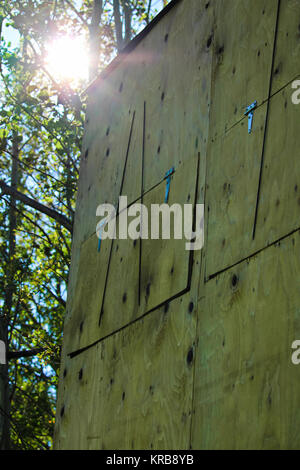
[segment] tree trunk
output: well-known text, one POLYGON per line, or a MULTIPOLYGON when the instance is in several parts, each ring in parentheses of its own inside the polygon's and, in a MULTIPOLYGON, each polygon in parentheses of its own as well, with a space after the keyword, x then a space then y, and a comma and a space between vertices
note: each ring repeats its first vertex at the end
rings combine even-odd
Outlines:
POLYGON ((132 11, 131 9, 129 0, 123 0, 123 5, 125 20, 125 32, 124 47, 130 42, 132 33, 131 23, 132 17, 132 11))
POLYGON ((123 48, 123 43, 122 24, 120 12, 120 5, 119 0, 113 0, 113 9, 115 25, 116 34, 117 48, 118 52, 120 52, 123 48))
MULTIPOLYGON (((14 280, 16 267, 15 263, 16 241, 15 231, 17 227, 16 206, 16 198, 12 192, 10 197, 9 220, 9 229, 8 244, 9 256, 5 271, 5 287, 3 313, 0 319, 0 339, 5 342, 7 355, 8 355, 8 328, 11 317, 13 304, 13 300, 15 292, 15 284, 14 280)), ((8 450, 10 446, 10 397, 9 388, 8 363, 1 365, 0 374, 0 412, 1 416, 0 427, 0 450, 8 450)), ((19 176, 18 159, 19 153, 17 132, 13 131, 12 142, 12 155, 13 153, 11 176, 11 187, 15 192, 18 186, 19 176)))
MULTIPOLYGON (((5 429, 7 428, 5 415, 6 397, 7 372, 7 364, 0 364, 0 450, 2 450, 4 445, 4 439, 5 429)), ((6 347, 7 333, 7 329, 5 324, 4 309, 0 314, 0 341, 3 341, 6 347)), ((1 43, 3 18, 0 14, 0 41, 1 43)), ((0 59, 0 70, 2 66, 1 57, 0 59)))
POLYGON ((128 43, 131 39, 132 33, 132 29, 131 25, 132 21, 132 11, 131 6, 129 0, 121 0, 122 10, 123 8, 124 24, 124 36, 123 33, 123 23, 122 16, 120 10, 120 0, 113 0, 113 9, 115 25, 117 45, 118 52, 120 53, 128 43))
POLYGON ((90 43, 90 57, 89 76, 90 80, 94 79, 98 73, 99 60, 100 50, 100 29, 99 27, 103 10, 103 0, 94 0, 92 17, 91 22, 89 29, 90 39, 89 37, 90 43))

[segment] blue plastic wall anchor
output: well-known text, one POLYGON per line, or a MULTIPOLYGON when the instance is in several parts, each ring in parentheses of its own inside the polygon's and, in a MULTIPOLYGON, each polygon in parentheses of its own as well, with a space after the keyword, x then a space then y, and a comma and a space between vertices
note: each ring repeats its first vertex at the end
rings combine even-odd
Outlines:
POLYGON ((253 122, 254 110, 256 109, 257 105, 257 101, 254 101, 253 103, 246 108, 246 112, 243 114, 246 116, 248 116, 248 133, 251 134, 252 130, 253 122))
POLYGON ((166 188, 165 199, 165 204, 167 204, 168 203, 170 190, 171 177, 174 173, 175 172, 175 168, 173 167, 166 173, 165 178, 167 182, 166 188))

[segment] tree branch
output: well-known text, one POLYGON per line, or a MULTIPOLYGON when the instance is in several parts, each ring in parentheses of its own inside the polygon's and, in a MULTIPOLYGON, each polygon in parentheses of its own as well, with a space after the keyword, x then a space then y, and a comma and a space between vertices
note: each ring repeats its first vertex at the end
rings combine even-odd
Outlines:
MULTIPOLYGON (((17 100, 11 92, 7 84, 6 79, 2 72, 0 67, 0 73, 5 87, 9 96, 12 100, 15 103, 28 115, 40 126, 44 128, 57 142, 59 142, 62 147, 72 162, 72 163, 77 174, 79 173, 79 171, 76 164, 73 159, 70 155, 67 149, 59 137, 56 136, 44 123, 40 121, 25 107, 17 100)), ((65 163, 57 153, 57 156, 62 164, 65 166, 65 163)))
POLYGON ((65 309, 66 305, 66 302, 60 297, 53 293, 51 289, 44 284, 45 285, 43 285, 50 295, 58 301, 56 302, 59 302, 65 309))
POLYGON ((149 0, 148 8, 147 13, 146 19, 146 23, 149 24, 150 20, 150 15, 152 3, 152 0, 149 0))
POLYGON ((66 228, 72 234, 73 227, 73 223, 69 220, 62 214, 42 204, 35 200, 28 197, 14 188, 7 185, 4 181, 0 180, 0 187, 2 190, 2 195, 8 194, 13 196, 17 199, 24 203, 25 205, 29 206, 55 220, 60 224, 66 228))
POLYGON ((72 10, 83 23, 86 27, 88 27, 88 23, 87 22, 83 17, 81 13, 82 12, 79 12, 71 2, 72 1, 66 0, 64 0, 69 6, 72 10))
POLYGON ((24 351, 9 351, 7 354, 7 359, 9 360, 14 359, 25 358, 35 356, 40 353, 45 351, 47 349, 43 348, 37 348, 33 349, 24 351))

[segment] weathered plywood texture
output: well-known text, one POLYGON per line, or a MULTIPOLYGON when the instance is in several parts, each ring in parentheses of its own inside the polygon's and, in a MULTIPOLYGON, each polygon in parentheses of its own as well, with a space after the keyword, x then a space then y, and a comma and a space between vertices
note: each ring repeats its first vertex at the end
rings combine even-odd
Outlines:
MULTIPOLYGON (((174 219, 171 215, 171 239, 167 240, 161 239, 161 234, 159 240, 150 239, 150 234, 148 240, 142 240, 141 263, 141 304, 144 311, 149 311, 184 291, 188 288, 191 272, 191 265, 190 263, 191 253, 185 249, 187 241, 184 237, 184 229, 183 224, 181 224, 183 239, 174 239, 174 219)), ((179 204, 183 215, 184 211, 184 204, 190 204, 194 206, 198 171, 199 171, 197 154, 177 170, 171 179, 169 198, 168 203, 170 207, 174 204, 179 204)), ((166 181, 145 195, 144 203, 151 215, 151 205, 155 204, 159 205, 163 205, 166 191, 166 181)), ((151 233, 151 224, 149 224, 149 233, 151 233)))
MULTIPOLYGON (((112 255, 108 269, 107 283, 103 303, 99 312, 98 323, 93 334, 94 340, 106 336, 128 324, 140 316, 142 312, 139 306, 140 259, 139 240, 134 241, 130 239, 124 240, 119 239, 114 241, 113 246, 112 255)), ((93 342, 92 335, 89 343, 93 342)))
MULTIPOLYGON (((122 186, 123 179, 130 153, 132 140, 136 135, 133 131, 135 120, 135 110, 116 97, 112 98, 113 90, 104 82, 101 107, 98 102, 90 101, 102 111, 101 116, 106 118, 97 120, 94 116, 88 118, 85 132, 78 190, 72 247, 72 257, 68 289, 68 297, 66 325, 72 315, 72 307, 77 281, 77 277, 80 260, 81 245, 95 233, 97 222, 96 211, 98 206, 106 202, 117 206, 122 186), (109 108, 109 98, 112 106, 109 108), (118 141, 123 146, 117 145, 118 141)), ((88 110, 88 117, 93 113, 88 110)), ((135 145, 135 139, 132 144, 135 145)))
POLYGON ((124 154, 128 145, 130 126, 133 112, 136 111, 132 140, 130 144, 128 174, 132 169, 136 170, 134 183, 130 185, 127 178, 124 189, 129 189, 129 203, 141 197, 141 191, 139 175, 142 150, 140 146, 143 133, 143 106, 146 101, 145 123, 144 188, 146 192, 162 180, 167 170, 173 166, 177 167, 193 154, 195 148, 202 152, 201 144, 208 128, 207 116, 209 107, 210 73, 211 52, 206 46, 207 36, 211 28, 211 8, 205 8, 206 1, 180 2, 158 23, 153 31, 130 54, 126 55, 120 65, 92 88, 87 114, 88 118, 84 142, 84 156, 88 152, 88 156, 81 169, 81 176, 77 207, 77 217, 80 221, 83 238, 91 236, 94 230, 94 216, 97 205, 107 201, 115 203, 119 195, 119 188, 124 166, 124 154), (189 35, 184 34, 186 30, 190 31, 189 35), (192 106, 197 101, 198 107, 192 106))
POLYGON ((281 0, 281 5, 279 18, 274 67, 273 71, 272 94, 274 94, 293 80, 299 75, 300 40, 299 28, 300 22, 300 0, 281 0))
POLYGON ((196 298, 186 296, 175 301, 122 331, 108 338, 101 343, 76 357, 68 360, 62 373, 56 429, 56 449, 188 449, 191 418, 193 371, 193 351, 195 335, 195 322, 196 298))
MULTIPOLYGON (((126 125, 121 127, 120 143, 124 143, 123 154, 121 147, 119 157, 115 152, 114 156, 106 155, 105 160, 111 158, 110 167, 106 161, 103 163, 108 165, 104 171, 111 176, 105 179, 105 173, 100 177, 104 180, 96 184, 96 190, 92 191, 92 197, 90 194, 93 184, 89 187, 83 207, 78 201, 78 213, 83 215, 76 218, 76 228, 75 240, 77 253, 82 251, 82 247, 86 247, 79 260, 73 259, 72 271, 76 269, 74 265, 77 260, 78 272, 77 271, 74 293, 72 291, 68 303, 69 314, 65 327, 66 331, 72 332, 70 339, 72 346, 68 351, 79 349, 99 339, 99 321, 106 281, 107 271, 109 265, 111 245, 109 240, 103 241, 100 253, 97 252, 98 242, 87 241, 93 238, 97 238, 95 234, 82 243, 80 249, 77 245, 80 240, 84 239, 90 231, 95 232, 98 221, 96 217, 96 210, 99 204, 106 203, 112 204, 117 211, 118 205, 118 199, 121 194, 126 194, 129 201, 133 200, 141 190, 142 152, 143 110, 142 107, 130 114, 130 118, 126 117, 126 125), (89 282, 91 287, 85 291, 90 292, 94 289, 93 295, 82 295, 82 290, 89 282), (107 188, 106 198, 95 200, 95 194, 99 194, 107 188), (87 325, 82 333, 82 317, 86 317, 87 325), (132 183, 128 176, 134 171, 137 177, 132 183), (86 269, 93 274, 93 284, 90 277, 86 275, 86 269), (87 220, 82 220, 85 213, 87 220), (117 165, 113 172, 113 164, 117 165), (122 136, 127 138, 122 140, 122 136)), ((105 132, 107 140, 116 129, 108 127, 105 132)), ((105 140, 105 148, 110 149, 109 145, 105 140)), ((92 155, 92 162, 96 159, 96 155, 92 155)), ((84 160, 83 165, 87 164, 84 160)), ((84 173, 84 166, 82 172, 84 173)))
POLYGON ((215 30, 209 41, 214 40, 214 60, 211 120, 210 125, 210 132, 212 139, 229 129, 243 117, 246 107, 256 100, 260 106, 268 97, 272 63, 278 0, 256 0, 252 2, 245 0, 219 0, 214 2, 215 14, 215 30))
POLYGON ((299 232, 280 244, 268 248, 252 259, 239 265, 208 282, 202 292, 203 297, 199 305, 200 326, 196 359, 195 404, 195 416, 193 423, 192 447, 206 449, 294 449, 300 447, 300 369, 291 363, 291 343, 300 336, 299 280, 300 272, 300 236, 299 232))
MULTIPOLYGON (((72 352, 92 344, 101 338, 105 337, 125 326, 156 307, 186 291, 189 287, 191 274, 191 252, 186 250, 187 239, 175 240, 150 240, 151 224, 149 223, 148 231, 149 239, 140 241, 128 239, 124 240, 118 239, 111 242, 107 240, 103 241, 101 252, 97 253, 96 235, 83 245, 82 254, 78 276, 78 285, 73 306, 74 311, 71 322, 73 331, 72 340, 72 349, 68 348, 68 352, 72 352), (112 251, 110 255, 111 243, 113 244, 112 251), (141 252, 138 246, 142 243, 141 252)), ((197 178, 199 170, 199 159, 196 155, 179 168, 172 177, 170 185, 169 205, 178 204, 182 207, 186 204, 195 204, 197 178)), ((162 181, 156 188, 145 194, 143 201, 147 209, 150 223, 151 204, 163 205, 166 191, 166 181, 162 181)), ((171 237, 173 237, 173 220, 171 215, 170 221, 171 229, 171 237)), ((122 212, 117 218, 117 233, 119 233, 119 223, 122 212)), ((126 216, 128 226, 133 218, 126 216)), ((184 237, 184 228, 182 224, 182 232, 184 237)))
POLYGON ((102 301, 104 292, 106 273, 111 247, 111 240, 103 240, 101 246, 101 251, 98 253, 98 238, 95 234, 82 244, 80 252, 80 258, 77 279, 72 307, 72 315, 69 321, 65 323, 64 338, 64 346, 68 353, 83 348, 100 337, 97 331, 102 301))
POLYGON ((161 180, 165 173, 172 167, 178 168, 198 151, 202 154, 206 144, 205 139, 209 123, 208 116, 209 108, 211 61, 211 48, 207 46, 207 39, 211 35, 212 23, 212 8, 208 1, 181 1, 176 7, 174 14, 168 15, 158 24, 156 33, 150 41, 143 41, 143 54, 152 57, 152 61, 146 64, 145 73, 148 78, 145 90, 146 111, 145 136, 144 186, 146 191, 150 189, 161 180))
MULTIPOLYGON (((64 331, 73 332, 71 343, 80 349, 121 327, 186 288, 188 263, 183 264, 184 272, 180 273, 179 264, 176 270, 181 276, 177 286, 172 282, 168 292, 147 304, 143 294, 141 308, 137 309, 136 301, 137 295, 136 289, 139 246, 135 249, 124 241, 117 255, 113 250, 110 264, 106 260, 101 265, 101 286, 107 286, 104 306, 102 296, 103 288, 98 288, 99 295, 90 299, 94 304, 78 305, 76 290, 79 276, 78 268, 81 264, 78 253, 82 244, 94 234, 96 225, 96 209, 99 204, 107 202, 116 205, 120 194, 127 195, 129 204, 140 199, 143 194, 162 182, 158 202, 163 203, 165 187, 164 175, 174 164, 177 173, 182 165, 191 163, 190 170, 186 165, 182 196, 185 190, 193 202, 195 187, 195 156, 202 152, 205 156, 208 127, 211 49, 206 47, 206 37, 212 25, 212 8, 203 1, 188 2, 180 2, 157 24, 155 28, 108 76, 93 87, 89 101, 76 215, 71 274, 69 285, 68 312, 64 331), (80 330, 82 311, 86 312, 90 326, 78 335, 80 330), (95 322, 99 305, 104 307, 100 329, 95 322), (158 136, 161 131, 166 134, 162 142, 158 136), (186 37, 185 30, 192 31, 192 36, 186 37), (120 259, 127 259, 120 270, 120 259), (192 105, 196 100, 199 104, 196 109, 192 105), (179 62, 179 57, 183 57, 185 62, 179 62), (183 114, 177 113, 184 106, 183 114), (123 293, 119 293, 116 282, 123 293), (178 291, 179 285, 184 287, 178 291)), ((148 269, 144 269, 143 283, 147 280, 148 269)), ((186 201, 180 194, 179 199, 174 197, 174 202, 186 201)), ((148 258, 152 259, 146 247, 143 251, 148 258)), ((144 292, 151 279, 140 289, 144 292)), ((163 278, 157 274, 155 283, 163 278)), ((188 262, 188 254, 184 251, 185 258, 188 262)), ((150 277, 155 272, 149 269, 150 277)), ((157 251, 164 253, 161 246, 157 251)), ((178 264, 182 259, 177 255, 178 264)), ((175 257, 175 247, 171 251, 175 257)), ((95 250, 95 260, 99 258, 95 250)))
MULTIPOLYGON (((135 101, 131 100, 130 105, 127 99, 121 99, 119 90, 114 88, 121 86, 113 84, 116 97, 114 103, 112 96, 112 90, 105 99, 109 97, 113 103, 111 107, 108 111, 99 98, 93 108, 88 112, 89 120, 87 125, 95 128, 94 132, 88 131, 85 139, 83 156, 80 173, 80 179, 76 210, 77 223, 80 227, 79 235, 81 243, 96 231, 96 210, 99 205, 107 202, 116 206, 119 197, 125 168, 126 158, 132 151, 133 128, 137 126, 135 119, 135 101), (96 119, 100 109, 101 119, 96 119)), ((106 84, 103 85, 104 91, 108 92, 106 84)), ((101 94, 104 93, 101 87, 101 94)))
POLYGON ((256 110, 254 116, 252 133, 248 135, 248 118, 244 119, 221 137, 209 144, 206 203, 207 239, 206 275, 207 278, 245 258, 256 250, 252 238, 256 204, 264 135, 267 105, 265 103, 256 110))
POLYGON ((290 233, 300 227, 300 179, 299 156, 300 143, 299 124, 299 115, 300 107, 292 103, 292 94, 294 90, 289 85, 270 99, 269 117, 264 157, 256 231, 257 244, 262 247, 273 242, 290 233))
POLYGON ((90 91, 76 214, 55 432, 55 448, 60 449, 187 449, 300 449, 300 369, 291 363, 291 345, 300 335, 300 253, 299 216, 300 204, 298 116, 299 108, 291 102, 291 81, 300 75, 298 64, 300 0, 219 0, 213 1, 183 0, 176 3, 141 40, 97 81, 90 91), (128 196, 128 203, 163 204, 166 190, 165 174, 173 166, 175 170, 170 185, 169 204, 205 203, 205 245, 203 251, 192 253, 185 250, 185 240, 127 240, 103 241, 99 254, 95 232, 97 205, 107 202, 117 206, 119 194, 128 196), (252 133, 248 134, 248 119, 244 116, 245 108, 256 100, 258 105, 254 113, 252 133))
POLYGON ((127 197, 129 205, 141 197, 142 188, 143 155, 144 122, 144 105, 142 101, 140 101, 135 111, 135 117, 132 131, 132 135, 124 177, 121 194, 127 197))

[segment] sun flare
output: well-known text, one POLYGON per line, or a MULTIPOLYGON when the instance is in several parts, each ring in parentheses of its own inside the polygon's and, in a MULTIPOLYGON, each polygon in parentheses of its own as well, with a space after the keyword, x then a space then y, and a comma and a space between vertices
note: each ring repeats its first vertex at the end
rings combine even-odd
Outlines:
POLYGON ((55 80, 58 80, 71 83, 77 83, 88 79, 88 57, 87 46, 82 39, 65 36, 52 41, 48 46, 45 61, 48 70, 55 80))

